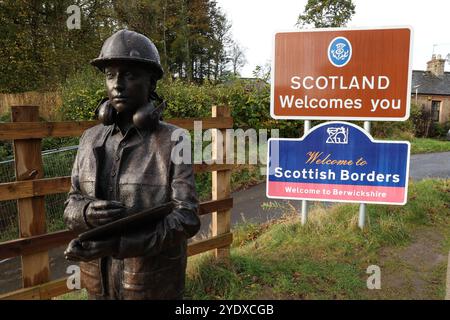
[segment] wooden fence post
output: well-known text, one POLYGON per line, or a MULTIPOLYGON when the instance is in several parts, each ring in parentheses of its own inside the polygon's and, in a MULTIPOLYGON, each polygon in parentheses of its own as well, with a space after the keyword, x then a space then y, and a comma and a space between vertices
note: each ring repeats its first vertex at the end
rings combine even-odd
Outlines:
MULTIPOLYGON (((212 199, 217 200, 230 197, 230 190, 231 170, 227 170, 223 171, 212 171, 212 199)), ((231 210, 227 210, 217 211, 212 213, 212 236, 216 236, 230 232, 231 210)), ((214 128, 212 136, 213 150, 212 155, 213 159, 218 159, 218 157, 223 157, 223 164, 226 160, 226 129, 219 130, 214 128), (219 132, 221 133, 222 139, 218 139, 219 132)), ((212 106, 212 118, 230 117, 230 109, 226 106, 212 106)), ((230 249, 230 245, 218 248, 213 251, 216 258, 225 259, 229 259, 230 249)))
POLYGON ((446 293, 445 300, 450 300, 450 252, 449 250, 448 261, 447 268, 446 285, 446 293))
MULTIPOLYGON (((27 139, 25 140, 13 140, 13 144, 15 164, 16 181, 39 179, 44 177, 42 157, 41 154, 41 139, 27 139)), ((17 201, 20 237, 28 237, 47 233, 46 232, 45 199, 43 196, 19 199, 17 201)), ((28 287, 47 282, 49 279, 49 264, 48 251, 22 256, 22 281, 23 287, 28 287)), ((36 106, 12 106, 12 122, 35 122, 39 121, 39 108, 36 106)))

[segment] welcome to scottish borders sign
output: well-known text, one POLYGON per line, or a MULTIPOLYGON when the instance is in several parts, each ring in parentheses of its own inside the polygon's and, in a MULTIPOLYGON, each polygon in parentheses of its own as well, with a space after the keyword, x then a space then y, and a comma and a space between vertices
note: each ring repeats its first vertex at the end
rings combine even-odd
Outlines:
POLYGON ((300 199, 318 201, 369 203, 402 205, 406 205, 410 155, 410 142, 398 141, 376 141, 361 128, 353 124, 345 122, 327 122, 315 127, 305 136, 299 139, 269 139, 268 158, 267 185, 266 194, 268 198, 291 199, 300 199))

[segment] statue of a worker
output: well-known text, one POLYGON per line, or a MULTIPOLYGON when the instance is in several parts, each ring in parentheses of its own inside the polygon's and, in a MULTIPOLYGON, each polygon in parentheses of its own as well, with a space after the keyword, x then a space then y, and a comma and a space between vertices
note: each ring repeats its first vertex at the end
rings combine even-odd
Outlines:
POLYGON ((74 239, 65 251, 66 259, 80 261, 82 285, 87 289, 90 299, 179 299, 183 297, 187 256, 187 239, 196 234, 200 226, 200 221, 197 215, 198 203, 194 185, 193 168, 191 164, 176 164, 170 160, 172 148, 183 139, 172 141, 171 134, 178 127, 160 121, 163 102, 155 92, 156 84, 163 74, 158 52, 154 44, 144 35, 129 30, 120 30, 105 41, 99 57, 90 63, 105 73, 108 98, 98 109, 99 118, 103 123, 86 130, 82 135, 71 178, 71 187, 64 214, 66 224, 71 230, 82 232, 109 223, 139 210, 151 208, 171 201, 174 209, 162 219, 132 231, 94 241, 80 242, 74 239))

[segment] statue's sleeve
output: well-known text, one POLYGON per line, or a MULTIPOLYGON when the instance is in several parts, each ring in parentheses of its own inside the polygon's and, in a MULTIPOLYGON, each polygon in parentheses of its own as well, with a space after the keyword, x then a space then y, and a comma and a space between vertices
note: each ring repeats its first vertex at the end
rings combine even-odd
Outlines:
POLYGON ((116 257, 120 259, 146 255, 157 255, 166 249, 176 245, 195 235, 198 231, 200 227, 200 220, 198 216, 198 201, 195 187, 195 183, 192 164, 175 164, 171 160, 171 165, 170 174, 171 198, 174 208, 171 213, 154 225, 144 230, 122 235, 116 257))
POLYGON ((72 170, 71 179, 71 185, 67 200, 65 201, 64 220, 66 225, 70 230, 80 232, 90 229, 86 221, 84 213, 88 204, 93 200, 85 198, 81 192, 80 188, 79 175, 79 163, 80 153, 82 149, 81 147, 83 143, 84 132, 82 136, 81 135, 79 146, 72 170))

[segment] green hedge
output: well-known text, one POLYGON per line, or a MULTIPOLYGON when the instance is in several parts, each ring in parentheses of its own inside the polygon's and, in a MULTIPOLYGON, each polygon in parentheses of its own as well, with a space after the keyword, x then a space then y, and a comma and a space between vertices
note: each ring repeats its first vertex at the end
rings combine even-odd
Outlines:
POLYGON ((106 96, 104 76, 91 67, 85 67, 77 73, 68 77, 61 89, 61 94, 63 103, 61 108, 58 113, 57 118, 64 120, 92 120, 95 116, 94 112, 99 100, 106 96))
MULTIPOLYGON (((280 135, 289 136, 298 136, 301 131, 302 124, 297 121, 276 121, 270 118, 270 85, 262 80, 251 80, 238 79, 217 85, 206 83, 200 85, 187 83, 177 80, 167 80, 159 82, 157 91, 167 102, 167 107, 163 116, 167 118, 206 117, 211 116, 211 106, 223 104, 230 106, 236 128, 252 128, 257 129, 264 128, 268 129, 275 128, 280 129, 280 135)), ((86 68, 74 75, 69 77, 61 89, 63 104, 59 112, 59 118, 65 120, 85 120, 94 119, 94 112, 99 100, 106 96, 104 78, 102 74, 91 68, 86 68)))
MULTIPOLYGON (((300 137, 303 132, 303 121, 289 120, 275 120, 270 117, 270 85, 265 81, 258 79, 235 79, 216 85, 206 82, 201 85, 187 83, 177 80, 165 80, 159 82, 157 91, 167 102, 167 107, 164 113, 164 118, 207 117, 211 115, 211 105, 227 104, 231 109, 235 128, 274 129, 280 129, 280 137, 300 137)), ((62 89, 62 95, 63 105, 59 113, 61 118, 67 120, 93 119, 95 109, 99 100, 106 96, 104 75, 90 67, 86 67, 76 74, 68 78, 62 89)), ((371 131, 373 136, 383 138, 406 139, 410 140, 415 136, 423 136, 423 126, 426 116, 423 110, 412 104, 410 117, 408 121, 388 122, 373 122, 371 131)), ((429 134, 435 136, 445 135, 449 125, 434 125, 429 134)), ((324 121, 313 121, 312 125, 318 124, 324 121)), ((363 125, 362 121, 356 124, 363 125)))

